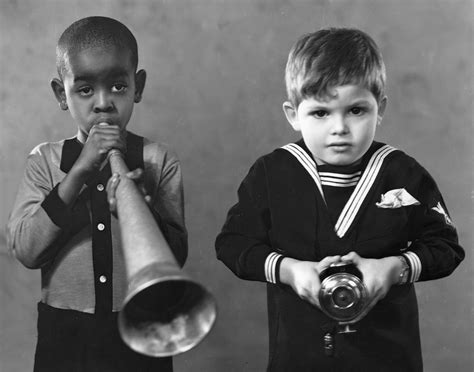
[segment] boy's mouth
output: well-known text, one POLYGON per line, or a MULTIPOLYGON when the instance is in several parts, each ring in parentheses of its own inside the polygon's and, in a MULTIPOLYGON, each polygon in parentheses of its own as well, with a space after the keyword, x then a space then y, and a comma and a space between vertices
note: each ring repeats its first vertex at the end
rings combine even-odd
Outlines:
POLYGON ((348 148, 352 146, 350 143, 346 142, 341 142, 339 143, 333 143, 328 145, 329 148, 332 148, 338 150, 343 150, 348 148))
POLYGON ((94 125, 103 124, 114 125, 115 123, 115 122, 112 118, 108 117, 102 118, 104 117, 96 119, 93 122, 94 125))

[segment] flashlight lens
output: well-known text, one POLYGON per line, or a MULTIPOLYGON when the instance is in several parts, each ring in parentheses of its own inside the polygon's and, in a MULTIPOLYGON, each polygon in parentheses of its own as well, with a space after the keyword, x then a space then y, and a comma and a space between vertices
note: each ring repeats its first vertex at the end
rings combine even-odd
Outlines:
POLYGON ((347 287, 342 286, 337 288, 333 291, 332 297, 335 305, 339 307, 340 308, 346 308, 352 306, 355 300, 355 295, 354 291, 347 287))

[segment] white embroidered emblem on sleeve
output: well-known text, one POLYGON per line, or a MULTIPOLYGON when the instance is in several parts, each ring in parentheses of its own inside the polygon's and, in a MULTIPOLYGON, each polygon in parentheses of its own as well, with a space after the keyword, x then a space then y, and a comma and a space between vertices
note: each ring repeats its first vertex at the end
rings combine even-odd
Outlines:
POLYGON ((455 227, 451 219, 446 212, 440 202, 438 202, 436 206, 431 208, 433 210, 437 212, 443 216, 445 220, 446 224, 454 228, 455 227))
POLYGON ((381 201, 376 203, 376 206, 380 208, 398 208, 406 206, 415 205, 420 205, 420 202, 412 196, 404 189, 393 189, 384 194, 381 195, 381 201))

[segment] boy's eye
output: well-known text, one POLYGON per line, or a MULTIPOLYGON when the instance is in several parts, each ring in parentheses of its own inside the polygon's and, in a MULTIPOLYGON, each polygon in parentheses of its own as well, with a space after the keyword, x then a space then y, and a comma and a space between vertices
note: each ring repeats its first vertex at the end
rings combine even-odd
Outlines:
POLYGON ((361 107, 354 107, 350 109, 350 112, 354 115, 362 115, 365 111, 365 109, 361 107))
POLYGON ((112 92, 117 93, 124 92, 126 90, 127 86, 123 84, 117 83, 112 86, 112 92))
POLYGON ((81 87, 78 91, 81 96, 90 96, 92 93, 92 88, 87 86, 83 87, 81 87))
POLYGON ((322 118, 328 115, 328 112, 324 110, 317 110, 312 113, 312 116, 314 116, 318 118, 322 118))

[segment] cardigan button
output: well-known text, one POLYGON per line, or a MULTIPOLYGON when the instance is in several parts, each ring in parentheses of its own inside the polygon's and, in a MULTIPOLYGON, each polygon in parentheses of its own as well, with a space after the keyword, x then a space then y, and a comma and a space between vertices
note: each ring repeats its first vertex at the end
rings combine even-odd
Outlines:
POLYGON ((105 275, 101 275, 99 278, 99 280, 101 283, 105 283, 107 280, 106 276, 105 275))
POLYGON ((103 231, 105 229, 105 225, 103 223, 99 223, 97 226, 97 228, 99 231, 103 231))
POLYGON ((103 191, 104 189, 104 185, 102 184, 97 184, 97 190, 99 191, 103 191))

